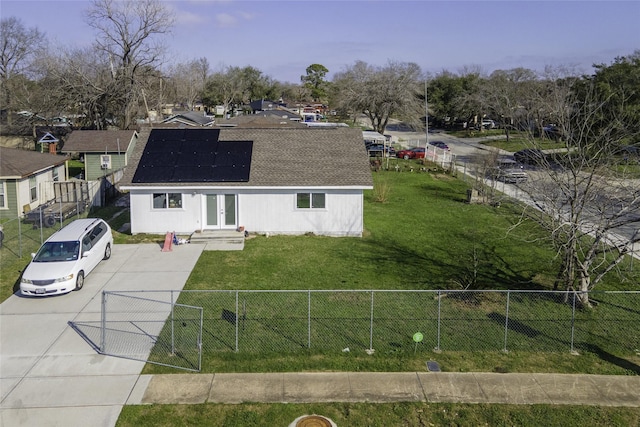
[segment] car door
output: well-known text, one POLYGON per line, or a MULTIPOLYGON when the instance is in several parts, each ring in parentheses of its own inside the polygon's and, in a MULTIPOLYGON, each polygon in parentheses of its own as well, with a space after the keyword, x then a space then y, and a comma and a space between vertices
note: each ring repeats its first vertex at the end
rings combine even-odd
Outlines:
POLYGON ((91 252, 90 259, 91 269, 95 268, 104 257, 105 250, 108 239, 106 237, 106 226, 101 222, 100 222, 92 228, 88 235, 91 241, 91 252))

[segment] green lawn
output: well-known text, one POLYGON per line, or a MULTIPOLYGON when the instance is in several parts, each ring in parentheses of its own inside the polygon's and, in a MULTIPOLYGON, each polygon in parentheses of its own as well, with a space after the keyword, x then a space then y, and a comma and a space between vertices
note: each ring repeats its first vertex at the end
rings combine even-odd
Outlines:
POLYGON ((393 403, 268 404, 248 403, 233 405, 211 404, 185 405, 145 405, 124 407, 116 425, 120 427, 205 426, 225 427, 248 426, 257 427, 286 426, 301 415, 319 414, 331 419, 339 426, 487 426, 498 427, 502 426, 537 427, 543 425, 547 427, 564 427, 637 426, 640 422, 640 408, 533 405, 513 405, 422 403, 397 402, 393 403))
MULTIPOLYGON (((633 300, 603 304, 595 319, 584 313, 575 338, 582 343, 581 356, 571 356, 564 338, 558 338, 570 330, 570 310, 564 305, 544 298, 518 307, 514 299, 511 313, 544 333, 510 334, 510 353, 501 352, 504 303, 491 296, 473 297, 473 305, 450 298, 444 299, 442 315, 452 319, 459 318, 458 325, 444 330, 443 349, 454 349, 434 355, 430 346, 420 346, 416 353, 410 339, 416 311, 425 312, 424 324, 434 325, 436 302, 432 295, 395 294, 387 298, 376 296, 377 314, 382 306, 388 317, 375 322, 378 331, 385 328, 386 335, 376 336, 374 346, 379 350, 373 357, 360 352, 327 351, 326 348, 368 347, 369 294, 345 293, 313 296, 313 316, 324 319, 324 323, 314 328, 312 342, 324 341, 325 349, 306 349, 307 294, 243 293, 240 299, 249 314, 243 325, 242 351, 234 353, 235 329, 220 313, 236 311, 234 293, 210 294, 183 292, 177 302, 205 308, 203 372, 253 372, 319 370, 407 371, 424 369, 424 358, 435 358, 446 371, 637 373, 640 357, 627 348, 617 346, 611 337, 626 336, 634 341, 629 321, 615 322, 611 319, 626 319, 633 300), (336 336, 330 332, 346 324, 351 325, 348 334, 336 336), (467 332, 468 326, 485 325, 483 335, 467 332), (599 316, 605 316, 610 320, 598 325, 599 316), (286 313, 279 321, 274 313, 286 313)), ((388 188, 386 203, 376 202, 376 190, 365 193, 365 234, 363 238, 336 238, 316 236, 252 236, 240 252, 203 252, 184 288, 190 290, 394 290, 475 289, 550 290, 556 275, 556 260, 539 229, 527 222, 510 232, 505 231, 518 219, 519 207, 505 202, 499 207, 465 204, 467 186, 464 182, 443 174, 380 172, 374 175, 376 185, 388 188)), ((600 289, 621 290, 626 285, 613 273, 600 289)), ((147 364, 145 373, 176 372, 170 368, 147 364)), ((638 283, 638 267, 634 275, 628 283, 638 283)), ((430 343, 435 342, 432 332, 424 331, 430 343)), ((633 264, 624 264, 629 271, 633 264)))
MULTIPOLYGON (((518 220, 519 208, 506 202, 497 207, 465 204, 467 186, 464 182, 444 174, 379 172, 374 175, 377 190, 365 193, 365 232, 363 238, 334 238, 315 236, 251 236, 242 252, 204 252, 187 282, 186 289, 248 290, 253 289, 356 289, 458 289, 469 284, 476 289, 551 289, 558 265, 552 251, 535 225, 526 223, 509 233, 505 231, 518 220), (376 201, 381 188, 388 190, 383 203, 376 201)), ((619 408, 533 405, 529 406, 404 403, 375 404, 355 403, 316 404, 237 404, 124 406, 117 426, 209 425, 222 426, 251 425, 286 425, 302 414, 319 413, 331 418, 340 425, 415 425, 578 426, 605 425, 620 426, 639 425, 640 415, 638 408, 619 408)), ((203 356, 203 370, 210 372, 252 372, 330 370, 369 371, 424 371, 424 360, 435 359, 447 371, 600 373, 605 374, 638 374, 640 355, 620 355, 601 346, 574 356, 567 352, 497 351, 445 351, 436 354, 428 346, 413 347, 412 343, 397 351, 381 352, 371 356, 353 353, 329 352, 288 354, 221 351, 203 356)), ((10 295, 28 256, 7 261, 7 252, 2 248, 2 300, 10 295)), ((625 281, 614 272, 599 289, 620 290, 640 280, 638 264, 625 263, 621 265, 625 281)), ((627 339, 628 324, 621 322, 619 326, 601 331, 612 342, 627 339)), ((161 241, 161 236, 133 236, 115 231, 116 243, 161 241)), ((143 373, 176 373, 174 369, 147 364, 143 373)), ((119 213, 119 209, 109 208, 91 214, 108 219, 119 213)), ((125 211, 110 222, 116 231, 129 217, 125 211)), ((589 330, 598 321, 586 313, 584 328, 589 330)), ((626 307, 618 302, 618 309, 624 312, 626 307)), ((488 300, 483 307, 490 308, 492 303, 488 300)), ((389 301, 390 308, 399 302, 389 301)))

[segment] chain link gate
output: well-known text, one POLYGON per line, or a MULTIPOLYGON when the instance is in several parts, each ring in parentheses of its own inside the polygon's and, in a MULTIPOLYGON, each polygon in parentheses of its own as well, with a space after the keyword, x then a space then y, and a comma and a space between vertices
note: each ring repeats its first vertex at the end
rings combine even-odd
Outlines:
POLYGON ((202 358, 203 308, 174 303, 174 292, 148 292, 135 295, 104 291, 102 295, 102 315, 101 319, 99 351, 102 354, 135 360, 192 371, 200 371, 202 358))

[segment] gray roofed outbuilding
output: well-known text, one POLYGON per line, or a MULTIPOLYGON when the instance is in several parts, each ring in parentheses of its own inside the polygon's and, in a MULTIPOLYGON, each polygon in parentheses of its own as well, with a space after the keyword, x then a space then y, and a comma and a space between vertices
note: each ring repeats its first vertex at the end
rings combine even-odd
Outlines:
POLYGON ((119 152, 123 153, 127 151, 130 143, 134 142, 134 137, 137 137, 137 132, 133 130, 119 130, 115 131, 101 130, 76 130, 71 133, 65 142, 61 152, 66 153, 80 152, 85 153, 101 153, 110 152, 112 153, 119 152))
POLYGON ((162 121, 163 124, 174 123, 179 124, 183 124, 193 126, 209 126, 213 125, 214 121, 213 117, 206 116, 204 113, 192 111, 187 111, 185 112, 177 113, 170 117, 162 121))

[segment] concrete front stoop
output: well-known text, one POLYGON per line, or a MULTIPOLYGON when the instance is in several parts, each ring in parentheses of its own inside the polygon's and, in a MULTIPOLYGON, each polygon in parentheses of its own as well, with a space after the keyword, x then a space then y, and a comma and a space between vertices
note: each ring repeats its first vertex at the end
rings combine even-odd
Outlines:
POLYGON ((238 251, 243 250, 244 247, 245 235, 243 231, 231 230, 205 230, 194 232, 190 237, 190 243, 195 244, 204 244, 206 245, 204 250, 217 251, 238 251))

